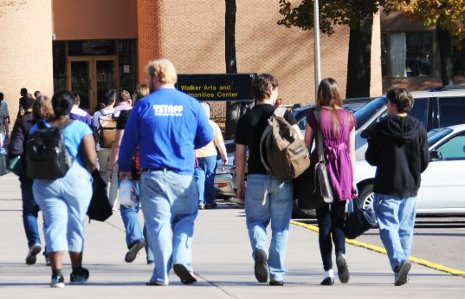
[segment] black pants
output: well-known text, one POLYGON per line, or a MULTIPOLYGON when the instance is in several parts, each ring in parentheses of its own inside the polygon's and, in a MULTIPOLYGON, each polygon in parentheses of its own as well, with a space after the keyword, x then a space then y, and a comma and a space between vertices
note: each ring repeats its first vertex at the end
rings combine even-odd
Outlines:
POLYGON ((345 206, 345 201, 338 201, 336 200, 331 204, 316 210, 316 212, 319 228, 319 241, 320 251, 325 272, 333 268, 332 264, 332 241, 335 242, 334 243, 336 254, 345 254, 345 237, 344 228, 345 206), (331 235, 332 233, 332 240, 331 242, 331 235))

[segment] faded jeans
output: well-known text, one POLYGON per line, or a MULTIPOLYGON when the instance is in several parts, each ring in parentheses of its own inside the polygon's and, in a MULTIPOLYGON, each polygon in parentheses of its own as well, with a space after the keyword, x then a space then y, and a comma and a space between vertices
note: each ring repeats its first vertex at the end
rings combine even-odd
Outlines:
POLYGON ((288 235, 289 223, 291 218, 293 203, 292 195, 293 193, 293 187, 292 182, 288 181, 285 182, 268 175, 256 174, 250 174, 247 179, 247 185, 245 199, 245 205, 246 221, 250 240, 254 257, 258 249, 266 251, 268 242, 266 230, 267 226, 271 223, 272 236, 268 252, 268 263, 270 271, 270 279, 273 281, 282 281, 287 271, 284 267, 285 256, 287 251, 288 235))
POLYGON ((195 177, 197 184, 199 195, 198 200, 198 204, 205 204, 209 205, 213 204, 215 200, 214 183, 215 173, 217 164, 217 155, 213 156, 210 156, 198 158, 198 166, 195 170, 195 177))
POLYGON ((380 236, 388 255, 391 267, 393 271, 402 261, 409 259, 412 243, 416 212, 416 197, 396 197, 391 195, 375 194, 374 205, 374 209, 379 224, 380 236))
POLYGON ((181 175, 165 169, 166 170, 148 171, 142 173, 140 187, 140 198, 146 226, 147 236, 149 247, 153 252, 155 265, 150 281, 168 284, 169 280, 168 274, 173 264, 182 264, 190 271, 192 271, 192 243, 194 227, 194 222, 198 212, 198 197, 197 186, 193 175, 181 175))

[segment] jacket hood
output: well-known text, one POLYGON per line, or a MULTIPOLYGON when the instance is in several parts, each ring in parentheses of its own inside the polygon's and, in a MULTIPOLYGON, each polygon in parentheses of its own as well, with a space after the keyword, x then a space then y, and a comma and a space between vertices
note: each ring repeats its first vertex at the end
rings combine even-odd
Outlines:
POLYGON ((390 115, 386 120, 380 127, 379 133, 389 139, 394 139, 398 143, 403 143, 412 140, 418 136, 418 131, 420 128, 420 122, 413 118, 409 116, 405 117, 401 117, 394 115, 390 115))

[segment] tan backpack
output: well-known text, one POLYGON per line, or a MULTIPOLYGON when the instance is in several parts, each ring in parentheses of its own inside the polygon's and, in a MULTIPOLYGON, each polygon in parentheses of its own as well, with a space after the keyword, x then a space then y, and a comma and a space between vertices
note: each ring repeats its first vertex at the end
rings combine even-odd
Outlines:
POLYGON ((99 124, 98 135, 98 140, 100 147, 105 148, 111 148, 116 138, 116 130, 117 118, 115 118, 113 113, 103 114, 102 112, 102 116, 100 116, 98 120, 99 124))
POLYGON ((309 153, 304 140, 298 137, 300 134, 299 129, 292 126, 288 123, 284 117, 287 108, 275 108, 274 114, 268 120, 269 124, 262 135, 260 145, 260 152, 261 160, 266 170, 276 178, 284 181, 294 179, 304 172, 310 165, 309 153))

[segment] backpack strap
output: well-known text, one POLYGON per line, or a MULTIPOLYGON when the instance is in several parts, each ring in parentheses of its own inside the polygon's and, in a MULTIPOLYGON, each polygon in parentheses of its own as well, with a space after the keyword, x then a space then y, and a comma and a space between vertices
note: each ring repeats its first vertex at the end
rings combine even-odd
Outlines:
POLYGON ((315 107, 314 111, 313 111, 315 119, 315 130, 314 134, 318 157, 318 161, 321 162, 325 162, 323 140, 321 129, 320 116, 320 109, 319 107, 315 107))
POLYGON ((274 115, 279 117, 284 118, 284 116, 286 112, 287 109, 283 107, 277 107, 274 111, 274 115))

